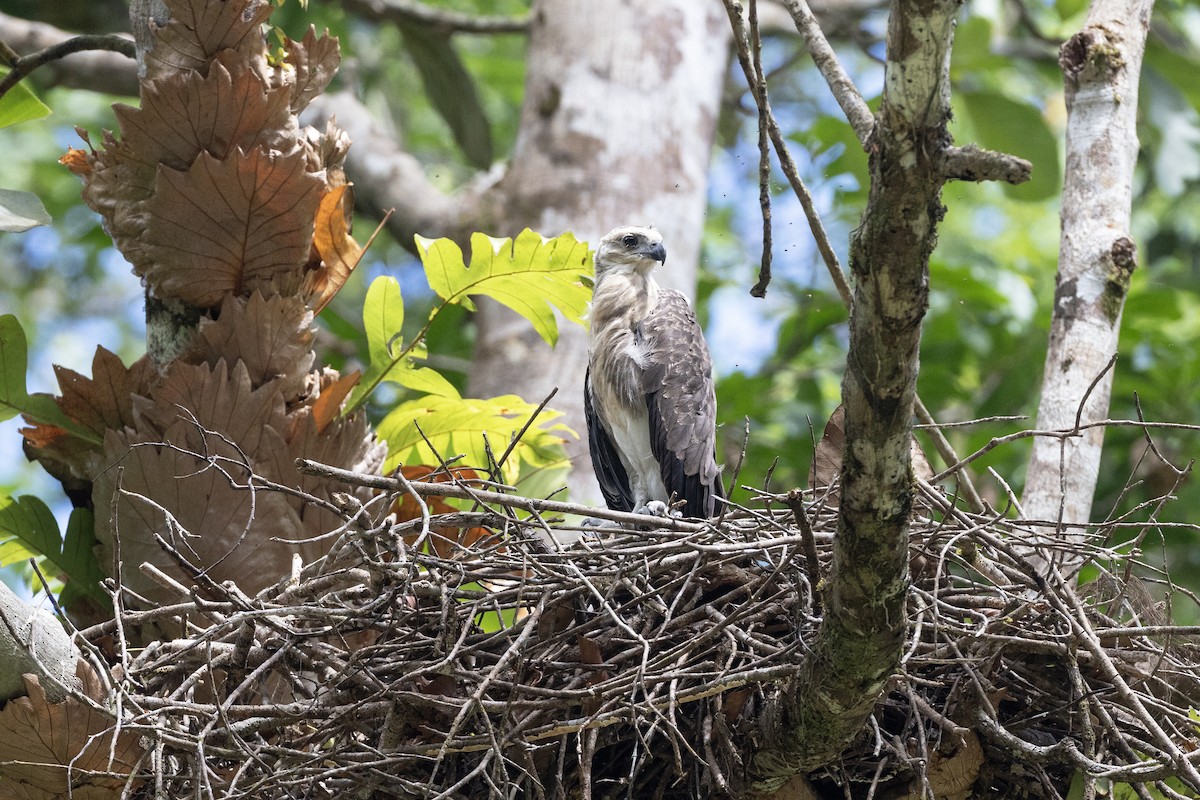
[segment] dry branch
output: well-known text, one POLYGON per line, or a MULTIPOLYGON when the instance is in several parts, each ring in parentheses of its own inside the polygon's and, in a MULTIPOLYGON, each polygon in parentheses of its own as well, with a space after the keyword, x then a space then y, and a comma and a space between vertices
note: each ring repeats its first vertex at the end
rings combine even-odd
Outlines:
MULTIPOLYGON (((537 499, 488 494, 495 545, 445 558, 404 545, 409 524, 353 525, 351 511, 331 552, 252 597, 201 576, 194 588, 163 577, 178 602, 122 612, 121 621, 84 631, 86 641, 116 640, 109 652, 125 653, 115 677, 122 726, 152 743, 130 784, 155 785, 166 797, 287 798, 304 788, 316 799, 358 793, 377 798, 563 796, 690 798, 744 794, 748 787, 744 754, 764 732, 759 721, 784 712, 797 677, 805 673, 820 626, 811 575, 829 575, 837 513, 806 492, 774 501, 801 505, 814 535, 794 526, 791 510, 730 513, 720 524, 689 531, 604 529, 568 550, 548 553, 538 536, 557 524, 537 499), (124 641, 126 629, 184 619, 196 622, 182 636, 135 650, 124 641)), ((1151 621, 1133 582, 1122 578, 1129 560, 1098 537, 1070 552, 1095 564, 1103 576, 1085 596, 1061 578, 1046 582, 1009 542, 1034 533, 1021 521, 967 514, 929 488, 905 555, 916 567, 902 615, 911 636, 866 731, 832 762, 805 771, 814 787, 876 783, 877 790, 900 795, 926 784, 940 796, 956 768, 979 793, 1044 797, 1053 785, 1064 791, 1076 770, 1114 780, 1147 782, 1173 775, 1197 784, 1190 749, 1200 744, 1188 707, 1200 691, 1200 634, 1151 621), (1045 776, 1044 788, 1030 787, 1026 775, 1045 776)), ((483 522, 455 513, 418 522, 424 529, 483 522)), ((472 497, 471 486, 409 483, 388 492, 457 489, 472 497)))

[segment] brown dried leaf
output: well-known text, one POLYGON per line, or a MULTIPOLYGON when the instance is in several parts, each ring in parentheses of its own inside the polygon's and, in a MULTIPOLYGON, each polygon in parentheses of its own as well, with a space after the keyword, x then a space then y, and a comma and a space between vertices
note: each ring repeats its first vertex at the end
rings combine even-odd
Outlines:
MULTIPOLYGON (((144 356, 126 369, 118 356, 98 346, 93 359, 91 379, 56 364, 55 369, 62 395, 56 402, 65 414, 82 427, 97 434, 102 439, 106 430, 134 426, 133 396, 146 393, 156 374, 151 362, 144 356)), ((40 462, 49 473, 64 483, 69 492, 86 488, 101 466, 100 448, 57 427, 34 422, 30 427, 22 429, 27 454, 40 462)))
POLYGON ((323 92, 336 72, 340 61, 339 43, 336 37, 330 36, 327 30, 319 39, 312 25, 300 41, 288 39, 286 45, 287 54, 284 60, 294 68, 294 80, 292 87, 291 109, 295 114, 307 107, 311 100, 323 92))
POLYGON ((844 405, 839 405, 831 415, 825 427, 822 437, 816 447, 809 475, 809 485, 811 489, 818 490, 827 488, 836 482, 840 472, 845 444, 844 422, 845 414, 844 405))
POLYGON ((62 395, 58 402, 64 413, 82 426, 100 435, 106 430, 133 426, 132 396, 146 393, 156 376, 155 368, 147 357, 143 356, 127 368, 116 354, 98 346, 93 357, 91 379, 58 365, 54 367, 62 395))
MULTIPOLYGON (((57 703, 49 703, 36 675, 24 675, 27 696, 10 700, 0 712, 0 763, 4 763, 4 785, 7 797, 29 800, 50 800, 70 796, 79 800, 101 800, 117 796, 142 754, 138 734, 123 730, 117 737, 110 762, 110 749, 113 745, 114 722, 110 717, 73 698, 57 703)), ((79 660, 75 670, 85 693, 98 701, 104 697, 98 679, 90 666, 79 660)))
MULTIPOLYGON (((295 466, 296 458, 304 458, 368 474, 379 474, 386 454, 386 446, 375 439, 364 414, 359 413, 333 421, 319 434, 312 418, 311 406, 302 406, 290 414, 285 446, 275 453, 270 453, 269 473, 288 485, 323 499, 331 499, 334 492, 350 493, 365 501, 373 493, 369 490, 332 482, 316 476, 300 473, 295 466)), ((333 530, 344 522, 318 504, 295 501, 295 506, 305 529, 311 534, 333 530)))
POLYGON ((155 183, 155 166, 143 162, 109 131, 104 131, 104 146, 89 156, 91 171, 84 179, 83 200, 105 219, 106 230, 113 239, 114 244, 133 265, 140 277, 144 272, 147 259, 144 253, 142 240, 147 224, 144 203, 153 195, 155 183))
MULTIPOLYGON (((492 537, 492 533, 483 527, 462 528, 445 526, 432 529, 429 542, 435 554, 440 558, 449 559, 460 557, 464 548, 471 548, 482 540, 492 537)), ((426 465, 410 465, 401 467, 401 472, 408 480, 425 481, 436 483, 454 480, 465 481, 478 481, 481 477, 475 470, 468 468, 451 468, 450 474, 443 470, 426 465)), ((404 492, 394 501, 391 509, 399 523, 421 518, 421 509, 415 498, 404 492)), ((434 515, 454 513, 458 510, 440 497, 431 496, 425 499, 429 514, 434 515)), ((420 537, 420 532, 409 532, 403 536, 406 546, 414 547, 420 537)))
POLYGON ((327 427, 336 417, 346 397, 357 383, 362 374, 358 370, 337 379, 334 383, 322 389, 320 394, 312 405, 312 411, 313 421, 319 434, 324 432, 327 427))
POLYGON ((145 277, 159 297, 174 297, 196 307, 214 307, 228 293, 244 294, 278 276, 297 273, 308 258, 312 240, 313 226, 323 184, 321 176, 305 173, 303 154, 271 155, 255 149, 247 153, 238 150, 227 160, 218 160, 203 152, 186 172, 159 167, 154 203, 147 205, 148 222, 146 236, 149 265, 145 277))
MULTIPOLYGON (((845 447, 845 412, 844 405, 839 405, 830 416, 821 439, 817 445, 809 475, 809 488, 815 490, 823 490, 835 484, 839 478, 845 447)), ((916 438, 912 437, 910 448, 914 477, 919 480, 930 481, 935 474, 916 438)), ((834 492, 831 497, 836 499, 838 493, 834 492)))
POLYGON ((261 27, 271 12, 271 4, 266 0, 228 0, 198 3, 187 0, 165 0, 170 16, 169 23, 156 32, 155 44, 145 58, 147 79, 155 79, 190 70, 204 72, 215 55, 226 49, 234 50, 247 60, 262 60, 265 53, 265 43, 261 27))
MULTIPOLYGON (((969 731, 964 734, 962 743, 952 755, 947 757, 938 752, 932 754, 927 774, 930 788, 935 796, 947 800, 967 800, 971 795, 971 789, 979 776, 980 769, 984 762, 985 757, 980 741, 975 733, 969 731)), ((911 798, 923 798, 925 793, 915 785, 911 798)))
POLYGON ((289 124, 288 93, 286 89, 270 89, 262 77, 243 65, 235 64, 229 70, 219 61, 214 63, 206 77, 194 72, 184 72, 143 84, 140 109, 117 103, 113 108, 121 126, 122 137, 130 154, 151 167, 159 163, 176 170, 186 170, 202 150, 218 159, 226 159, 237 146, 247 151, 256 146, 288 153, 295 146, 295 133, 289 124))
MULTIPOLYGON (((598 643, 580 634, 576 640, 580 651, 580 660, 583 664, 599 666, 605 663, 598 643)), ((607 669, 590 670, 585 679, 587 685, 592 686, 602 683, 610 679, 611 675, 607 669)), ((583 702, 583 708, 586 713, 593 714, 599 710, 600 704, 599 699, 588 699, 583 702)))
POLYGON ((152 395, 152 403, 138 402, 137 407, 143 418, 138 428, 141 433, 166 436, 167 431, 181 421, 189 423, 189 429, 180 436, 165 438, 173 444, 200 452, 211 445, 211 437, 205 437, 195 426, 222 434, 237 444, 246 457, 254 459, 262 447, 261 438, 266 428, 281 432, 286 425, 283 399, 274 385, 254 386, 244 363, 238 361, 231 369, 222 361, 213 366, 184 364, 176 362, 152 395))
POLYGON ((87 177, 92 172, 92 166, 88 152, 80 149, 72 148, 68 148, 67 152, 59 159, 59 163, 66 167, 73 173, 81 177, 87 177))
POLYGON ((277 295, 265 296, 256 290, 245 298, 226 296, 216 319, 202 319, 191 349, 183 358, 189 363, 202 362, 214 368, 221 359, 228 364, 243 363, 255 389, 270 381, 277 382, 277 389, 289 404, 304 394, 314 358, 312 347, 315 332, 312 326, 312 313, 300 298, 277 295))
MULTIPOLYGON (((194 582, 155 541, 156 533, 192 564, 205 569, 214 581, 231 580, 252 594, 272 584, 289 571, 293 551, 309 561, 323 553, 323 545, 293 545, 290 541, 304 536, 300 519, 284 494, 250 490, 231 485, 231 476, 244 486, 245 472, 234 466, 241 456, 217 436, 208 436, 196 455, 181 451, 196 434, 194 426, 182 420, 159 437, 143 436, 134 439, 109 433, 104 454, 111 463, 121 463, 121 470, 105 470, 96 478, 93 496, 98 507, 115 508, 113 513, 96 515, 96 534, 103 563, 112 564, 115 532, 119 530, 123 583, 157 604, 179 600, 172 592, 143 574, 138 566, 148 561, 186 586, 194 582), (171 441, 176 447, 157 446, 162 441, 171 441), (229 460, 213 464, 208 459, 218 457, 229 460), (123 491, 112 501, 119 486, 123 491)), ((267 429, 257 438, 283 448, 280 437, 267 429)))
POLYGON ((348 184, 332 188, 322 199, 316 217, 313 243, 323 263, 321 267, 309 273, 306 279, 305 294, 309 295, 315 314, 320 312, 341 288, 361 259, 364 251, 350 234, 349 225, 350 212, 353 207, 353 193, 348 184))

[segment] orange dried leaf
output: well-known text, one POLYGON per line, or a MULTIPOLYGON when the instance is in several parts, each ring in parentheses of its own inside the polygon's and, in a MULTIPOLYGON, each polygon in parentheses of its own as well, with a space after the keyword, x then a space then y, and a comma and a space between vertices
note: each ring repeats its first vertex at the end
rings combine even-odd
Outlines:
POLYGON ((172 297, 197 307, 214 307, 227 293, 246 294, 255 286, 271 283, 273 278, 299 272, 311 249, 313 225, 323 183, 320 177, 306 172, 304 154, 272 155, 256 149, 244 154, 239 149, 227 160, 219 160, 203 152, 185 173, 160 167, 153 201, 147 204, 148 221, 146 235, 149 264, 145 277, 159 297, 172 297))
POLYGON ((341 377, 332 384, 323 389, 312 407, 313 420, 318 433, 322 433, 331 421, 336 418, 345 398, 357 383, 362 374, 357 370, 349 374, 341 377))
POLYGON ((92 170, 92 165, 87 152, 81 149, 73 148, 68 148, 67 152, 59 159, 59 163, 66 167, 73 173, 79 176, 89 176, 92 170))
POLYGON ((44 448, 49 447, 69 436, 69 432, 60 427, 31 421, 26 418, 30 423, 32 427, 20 428, 19 432, 25 441, 35 448, 44 448))
MULTIPOLYGON (((4 763, 4 782, 9 796, 50 799, 70 796, 79 800, 98 800, 117 796, 142 754, 138 734, 128 731, 121 731, 113 742, 116 724, 110 717, 71 697, 59 704, 49 702, 37 676, 24 675, 27 696, 10 700, 0 712, 0 763, 4 763)), ((97 700, 103 696, 98 679, 90 666, 80 660, 75 670, 85 693, 97 700)))
MULTIPOLYGON (((466 529, 448 526, 431 529, 429 542, 437 557, 449 559, 460 555, 463 550, 471 548, 482 540, 491 538, 495 535, 486 528, 474 527, 466 529)), ((467 481, 476 481, 481 478, 476 471, 468 468, 451 468, 450 473, 427 465, 402 466, 400 472, 409 480, 434 482, 467 481)), ((400 523, 421 518, 421 509, 415 498, 410 493, 404 493, 393 502, 392 511, 400 523)), ((425 499, 426 506, 430 515, 450 514, 458 511, 443 498, 432 496, 425 499)), ((407 546, 414 546, 420 538, 420 531, 406 533, 403 538, 407 546)))
POLYGON ((313 243, 323 262, 322 266, 309 275, 306 288, 311 297, 314 313, 319 313, 344 284, 361 259, 364 251, 350 234, 348 218, 353 205, 353 194, 348 184, 332 188, 322 199, 316 216, 313 243))

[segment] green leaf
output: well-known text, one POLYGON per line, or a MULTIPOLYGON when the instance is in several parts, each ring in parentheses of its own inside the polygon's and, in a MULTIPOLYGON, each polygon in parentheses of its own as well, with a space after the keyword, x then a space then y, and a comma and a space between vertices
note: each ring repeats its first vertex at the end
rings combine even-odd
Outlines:
POLYGON ((488 296, 527 318, 546 342, 554 346, 558 337, 558 328, 554 313, 555 307, 569 320, 582 325, 591 293, 584 281, 592 269, 586 244, 578 241, 569 233, 547 240, 527 228, 514 239, 495 239, 479 233, 471 235, 471 266, 465 265, 460 248, 450 239, 429 240, 417 235, 416 242, 430 285, 445 301, 473 308, 470 296, 488 296))
POLYGON ((392 382, 421 392, 458 398, 458 392, 441 374, 431 368, 415 366, 414 360, 424 358, 426 354, 420 335, 414 344, 405 349, 400 332, 404 321, 404 308, 399 283, 391 276, 382 276, 371 283, 364 302, 363 319, 370 361, 366 371, 348 398, 345 407, 347 414, 358 408, 369 394, 382 382, 392 382))
POLYGON ((49 395, 42 394, 28 395, 26 387, 26 377, 28 354, 27 340, 19 322, 14 315, 0 315, 0 421, 8 420, 21 413, 36 421, 64 428, 77 437, 96 444, 100 443, 99 436, 83 429, 68 418, 49 395))
POLYGON ((0 566, 6 566, 35 556, 50 556, 58 553, 62 544, 57 522, 49 508, 39 498, 27 495, 19 497, 0 496, 0 566))
POLYGON ((109 600, 99 586, 103 576, 95 556, 94 517, 89 509, 75 508, 70 518, 65 538, 61 536, 57 521, 45 503, 37 497, 25 495, 20 497, 0 496, 0 566, 5 566, 31 558, 40 558, 53 567, 52 576, 65 582, 61 600, 66 605, 83 598, 107 608, 109 600))
MULTIPOLYGON (((537 410, 537 406, 514 395, 505 395, 486 400, 478 399, 428 396, 401 404, 391 411, 376 428, 377 435, 388 443, 389 454, 384 471, 389 471, 400 465, 436 465, 461 454, 466 457, 457 465, 484 468, 489 464, 484 442, 490 443, 494 457, 499 458, 537 410)), ((562 415, 558 411, 543 409, 529 426, 502 467, 505 480, 511 482, 519 475, 522 464, 536 468, 557 464, 563 457, 562 446, 565 435, 575 436, 574 432, 562 424, 546 425, 562 415)))
POLYGON ((1200 110, 1200 84, 1195 78, 1197 71, 1200 67, 1196 59, 1180 54, 1169 48, 1157 39, 1152 37, 1148 40, 1145 55, 1145 63, 1167 80, 1188 99, 1193 108, 1200 110))
MULTIPOLYGON (((0 99, 0 128, 6 127, 28 121, 43 118, 51 113, 51 109, 47 106, 23 83, 17 83, 6 92, 0 99)), ((0 73, 0 77, 7 74, 6 70, 0 73)))
POLYGON ((992 51, 992 22, 981 16, 969 16, 958 25, 955 30, 951 63, 952 79, 957 80, 968 72, 975 71, 986 71, 1001 68, 1010 62, 992 51))
POLYGON ((984 90, 977 91, 965 90, 956 95, 961 102, 958 108, 969 116, 976 136, 981 146, 1022 157, 1032 162, 1033 172, 1030 181, 1017 186, 1002 184, 1004 191, 1015 199, 1027 201, 1044 200, 1057 194, 1061 187, 1061 171, 1057 138, 1050 130, 1040 110, 1030 104, 1014 100, 1000 93, 984 90))
POLYGON ((0 231, 11 232, 22 232, 38 226, 49 225, 51 218, 38 196, 28 192, 0 189, 0 231))
POLYGON ((100 587, 104 576, 96 556, 96 543, 93 511, 85 508, 75 508, 69 518, 61 554, 54 562, 59 567, 66 579, 60 602, 69 608, 84 598, 94 604, 98 603, 102 610, 111 610, 111 599, 100 587))
POLYGON ((456 52, 450 35, 424 26, 401 24, 400 28, 407 51, 419 73, 427 95, 433 106, 449 127, 455 140, 473 167, 485 170, 491 166, 494 156, 490 124, 478 97, 473 79, 456 52))

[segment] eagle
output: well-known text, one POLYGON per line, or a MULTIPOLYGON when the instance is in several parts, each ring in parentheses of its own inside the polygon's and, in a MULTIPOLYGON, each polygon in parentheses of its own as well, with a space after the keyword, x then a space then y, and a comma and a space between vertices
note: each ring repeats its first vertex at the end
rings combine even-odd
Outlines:
POLYGON ((650 273, 666 260, 662 234, 651 228, 628 226, 615 229, 602 238, 594 255, 595 273, 594 294, 590 312, 589 361, 584 388, 584 408, 593 467, 607 505, 615 510, 666 515, 680 506, 684 517, 712 518, 717 499, 724 496, 715 454, 716 406, 710 354, 694 312, 682 292, 660 288, 650 273))

